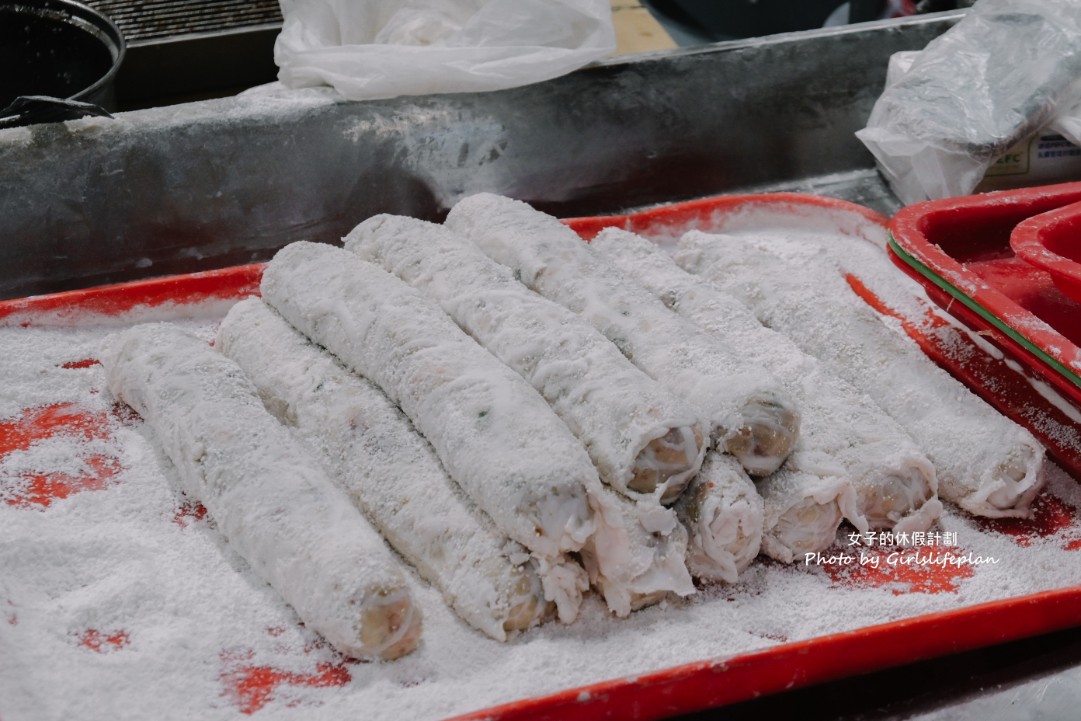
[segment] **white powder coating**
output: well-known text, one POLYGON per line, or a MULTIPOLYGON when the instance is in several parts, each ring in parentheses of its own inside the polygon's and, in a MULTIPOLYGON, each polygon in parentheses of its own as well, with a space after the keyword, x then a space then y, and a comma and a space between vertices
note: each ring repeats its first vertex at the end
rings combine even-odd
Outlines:
POLYGON ((599 488, 595 494, 607 501, 608 509, 600 520, 598 529, 581 550, 581 557, 592 584, 601 592, 610 611, 621 617, 627 617, 631 612, 662 601, 670 594, 689 596, 696 591, 686 562, 688 541, 687 532, 679 523, 673 510, 649 501, 633 501, 607 488, 599 488))
POLYGON ((623 617, 633 609, 659 600, 670 591, 684 596, 695 590, 685 564, 686 533, 680 530, 673 513, 656 506, 658 501, 677 496, 700 465, 709 429, 680 401, 627 361, 610 342, 571 312, 531 292, 466 239, 440 226, 401 216, 376 216, 351 231, 345 246, 367 260, 373 261, 434 298, 459 325, 535 387, 582 441, 604 479, 625 493, 642 499, 642 504, 626 503, 598 488, 596 493, 615 513, 598 520, 598 527, 583 554, 593 584, 601 590, 611 611, 623 617), (666 444, 673 435, 680 439, 670 476, 659 485, 654 475, 652 494, 636 493, 626 486, 657 461, 656 440, 666 444))
POLYGON ((762 553, 786 564, 803 558, 803 554, 823 551, 835 543, 838 528, 846 515, 852 515, 855 504, 855 494, 850 483, 840 475, 829 475, 824 468, 814 473, 783 468, 756 484, 764 500, 764 530, 762 542, 762 553))
POLYGON ((445 225, 469 238, 494 260, 510 268, 523 284, 581 315, 618 347, 628 359, 689 402, 698 404, 714 426, 717 442, 735 455, 749 472, 763 476, 779 467, 795 442, 799 424, 798 412, 774 377, 664 307, 654 296, 588 250, 588 246, 572 231, 553 217, 535 210, 527 204, 492 194, 477 194, 459 201, 451 210, 445 225))
POLYGON ((749 567, 761 548, 764 524, 763 500, 755 486, 733 457, 710 450, 698 474, 676 505, 677 514, 688 532, 687 566, 695 577, 703 580, 736 583, 739 575, 749 567))
POLYGON ((296 610, 301 619, 342 653, 362 659, 393 658, 414 650, 420 638, 421 621, 400 569, 381 538, 343 492, 323 472, 313 457, 265 410, 253 386, 235 364, 186 331, 167 323, 138 325, 105 339, 101 359, 110 391, 143 416, 176 469, 185 491, 202 502, 231 546, 296 610))
MULTIPOLYGON (((0 457, 0 490, 18 488, 12 465, 46 472, 60 447, 68 458, 85 451, 115 453, 122 469, 103 490, 75 493, 46 507, 0 504, 0 715, 6 721, 65 721, 93 714, 105 718, 289 721, 349 718, 434 721, 503 703, 570 690, 571 698, 590 698, 596 706, 572 711, 603 717, 609 688, 571 689, 609 679, 622 680, 705 659, 716 659, 716 667, 701 684, 731 683, 728 657, 806 640, 821 651, 817 637, 904 619, 922 648, 941 653, 950 641, 917 631, 927 614, 958 609, 970 620, 980 603, 1077 585, 1078 551, 1065 547, 1078 538, 1081 484, 1051 464, 1046 501, 1064 504, 1074 522, 1054 534, 1022 540, 947 506, 939 528, 956 533, 960 549, 999 561, 976 567, 939 592, 922 591, 902 578, 871 584, 834 579, 834 565, 753 563, 735 585, 708 585, 686 599, 674 598, 617 620, 596 595, 587 596, 575 625, 545 624, 499 644, 470 628, 446 606, 439 592, 405 569, 415 598, 425 611, 424 641, 416 651, 391 663, 350 664, 303 625, 278 594, 257 576, 207 520, 174 519, 182 499, 169 466, 158 459, 146 422, 112 420, 107 439, 88 440, 69 431, 0 457), (338 683, 255 685, 252 696, 238 696, 237 682, 255 678, 319 679, 323 663, 344 674, 338 683), (87 628, 127 632, 126 645, 93 651, 78 642, 87 628), (258 711, 241 711, 243 698, 260 700, 258 711), (261 669, 262 676, 246 676, 238 663, 261 669)), ((69 369, 65 363, 94 357, 106 331, 90 323, 77 328, 0 327, 1 424, 16 423, 23 409, 72 402, 93 413, 108 413, 113 403, 99 365, 69 369)), ((980 640, 996 643, 1004 628, 1018 630, 1011 615, 985 627, 980 640)), ((208 342, 214 335, 213 320, 184 324, 208 342)), ((1036 597, 1016 610, 1021 619, 1049 599, 1036 597)), ((880 659, 871 636, 860 650, 880 659)), ((904 648, 887 653, 893 663, 904 648)), ((551 708, 543 699, 529 708, 551 708)), ((845 533, 836 542, 846 549, 845 533)))
POLYGON ((434 298, 459 326, 536 388, 585 446, 605 483, 635 499, 652 498, 673 502, 700 466, 709 429, 689 406, 629 362, 615 346, 589 324, 565 308, 529 290, 514 278, 510 270, 489 258, 472 242, 442 226, 402 216, 378 215, 360 224, 346 237, 345 248, 378 265, 434 298))
POLYGON ((682 238, 675 258, 684 269, 702 274, 748 305, 762 323, 790 337, 806 352, 816 356, 826 367, 864 392, 909 433, 935 465, 940 496, 974 514, 989 517, 1028 517, 1031 503, 1043 483, 1039 472, 1045 452, 1028 431, 998 413, 927 358, 900 329, 891 327, 853 293, 835 266, 824 258, 798 250, 795 243, 764 236, 721 236, 692 231, 682 238))
POLYGON ((496 530, 489 519, 467 501, 439 463, 434 451, 378 387, 341 367, 330 355, 310 342, 256 297, 235 304, 220 325, 214 347, 236 362, 254 384, 267 408, 278 418, 296 428, 305 444, 316 450, 335 480, 346 490, 385 539, 428 581, 440 590, 448 604, 472 626, 498 641, 541 621, 546 609, 541 583, 524 548, 496 530))
MULTIPOLYGON (((680 268, 668 253, 639 235, 613 228, 601 232, 591 243, 594 250, 656 294, 665 305, 740 350, 781 379, 789 395, 801 409, 801 436, 785 465, 793 470, 812 472, 824 457, 837 463, 857 494, 856 513, 849 519, 860 531, 892 529, 900 524, 899 531, 927 531, 941 512, 934 467, 905 430, 884 412, 867 395, 839 377, 781 333, 763 326, 745 304, 705 280, 680 268)), ((872 249, 867 241, 853 240, 872 249)))
POLYGON ((537 392, 519 376, 472 340, 430 299, 383 270, 340 248, 300 241, 282 249, 266 267, 261 284, 262 297, 292 325, 341 360, 346 366, 377 384, 397 404, 432 445, 448 473, 502 531, 538 555, 547 599, 556 601, 561 620, 572 621, 588 581, 583 570, 562 555, 580 549, 597 528, 596 512, 604 513, 601 503, 589 490, 601 484, 585 450, 537 392))

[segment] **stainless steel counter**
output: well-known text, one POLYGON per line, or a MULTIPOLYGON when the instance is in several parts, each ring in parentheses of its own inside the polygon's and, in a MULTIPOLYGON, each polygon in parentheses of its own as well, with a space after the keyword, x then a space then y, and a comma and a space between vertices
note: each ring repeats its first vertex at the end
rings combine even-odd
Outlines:
POLYGON ((608 212, 703 195, 792 188, 845 197, 889 213, 897 203, 875 174, 871 157, 855 138, 882 86, 888 57, 898 50, 921 48, 960 16, 944 13, 903 22, 889 21, 619 58, 548 82, 501 92, 420 97, 360 103, 338 101, 318 91, 287 97, 245 96, 123 113, 113 120, 89 120, 0 131, 0 299, 260 260, 298 238, 333 242, 361 220, 380 211, 437 219, 460 197, 480 190, 508 194, 563 216, 608 212))

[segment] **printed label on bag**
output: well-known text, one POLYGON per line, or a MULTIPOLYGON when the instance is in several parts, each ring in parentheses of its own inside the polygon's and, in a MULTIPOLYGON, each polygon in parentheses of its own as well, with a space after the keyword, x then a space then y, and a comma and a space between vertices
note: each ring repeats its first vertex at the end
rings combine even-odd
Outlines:
POLYGON ((976 192, 1069 181, 1081 179, 1081 149, 1060 135, 1048 133, 1035 136, 1012 147, 988 169, 976 192))

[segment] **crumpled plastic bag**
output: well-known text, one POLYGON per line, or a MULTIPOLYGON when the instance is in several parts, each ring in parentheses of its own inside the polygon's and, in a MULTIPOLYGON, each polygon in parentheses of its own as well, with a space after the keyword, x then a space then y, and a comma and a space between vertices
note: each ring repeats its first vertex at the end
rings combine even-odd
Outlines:
POLYGON ((1048 130, 1059 134, 1077 146, 1081 146, 1081 101, 1073 105, 1067 107, 1056 115, 1049 124, 1048 130))
POLYGON ((874 106, 866 127, 855 134, 874 155, 878 166, 899 199, 906 203, 970 194, 996 159, 1017 143, 1046 125, 1057 113, 1081 100, 1081 4, 1075 0, 979 0, 955 26, 931 43, 912 60, 910 69, 893 68, 885 89, 874 106))
POLYGON ((557 77, 611 53, 616 48, 610 5, 606 0, 280 0, 285 22, 273 48, 281 83, 290 88, 330 85, 350 101, 407 95, 483 91, 510 88, 557 77))

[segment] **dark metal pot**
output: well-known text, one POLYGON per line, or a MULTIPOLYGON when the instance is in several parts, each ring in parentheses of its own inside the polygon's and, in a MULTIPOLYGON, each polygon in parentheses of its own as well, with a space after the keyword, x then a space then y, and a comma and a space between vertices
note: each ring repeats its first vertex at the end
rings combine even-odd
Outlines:
POLYGON ((69 119, 86 115, 107 115, 115 106, 114 79, 125 53, 125 42, 118 28, 106 17, 94 9, 73 0, 0 0, 0 109, 0 127, 69 119))

